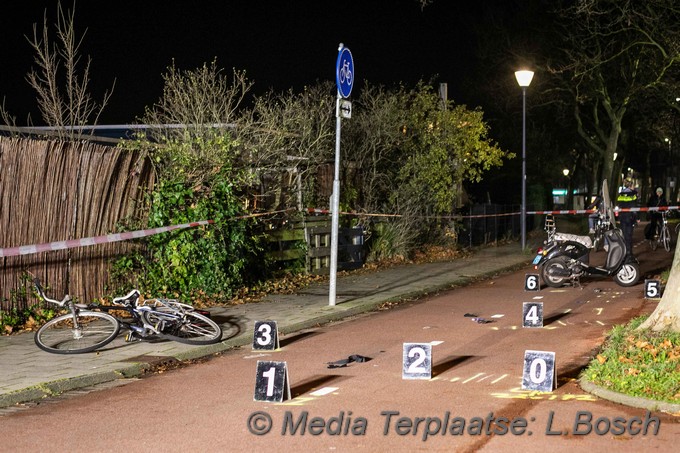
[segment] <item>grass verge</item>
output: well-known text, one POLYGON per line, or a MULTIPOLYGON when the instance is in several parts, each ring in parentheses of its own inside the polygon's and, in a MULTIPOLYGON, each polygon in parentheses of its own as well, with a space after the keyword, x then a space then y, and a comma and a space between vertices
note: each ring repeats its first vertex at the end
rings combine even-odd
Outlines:
POLYGON ((616 392, 633 396, 674 403, 680 403, 680 333, 670 332, 654 332, 647 330, 641 331, 635 330, 648 316, 642 316, 632 320, 627 324, 614 327, 611 331, 600 352, 590 363, 583 373, 586 379, 599 386, 616 392))

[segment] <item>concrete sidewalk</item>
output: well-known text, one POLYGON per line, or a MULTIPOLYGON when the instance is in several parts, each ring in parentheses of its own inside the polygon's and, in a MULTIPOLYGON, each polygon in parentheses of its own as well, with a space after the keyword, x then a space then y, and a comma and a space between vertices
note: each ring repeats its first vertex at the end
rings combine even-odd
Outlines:
POLYGON ((530 252, 522 253, 519 243, 512 243, 496 247, 488 247, 477 250, 469 257, 449 262, 403 265, 368 273, 355 273, 337 278, 337 301, 335 306, 329 306, 328 282, 315 284, 294 295, 272 295, 257 303, 211 308, 211 316, 223 326, 224 334, 222 343, 208 346, 190 346, 172 342, 146 342, 124 343, 124 332, 113 342, 97 352, 71 355, 50 354, 41 350, 35 345, 32 333, 0 337, 0 408, 53 396, 68 391, 140 375, 159 364, 205 357, 234 347, 252 344, 254 322, 261 320, 276 320, 281 334, 286 334, 327 322, 374 310, 386 303, 421 296, 461 285, 502 272, 528 266, 533 256, 530 252))

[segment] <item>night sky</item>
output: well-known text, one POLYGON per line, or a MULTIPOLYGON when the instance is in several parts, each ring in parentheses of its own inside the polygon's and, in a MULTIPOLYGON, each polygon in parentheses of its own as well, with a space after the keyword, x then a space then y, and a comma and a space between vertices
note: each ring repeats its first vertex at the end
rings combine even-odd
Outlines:
MULTIPOLYGON (((280 1, 236 0, 230 1, 120 0, 105 2, 80 0, 75 7, 75 22, 80 34, 86 29, 81 55, 91 57, 92 92, 98 100, 115 79, 117 87, 99 124, 121 124, 134 122, 162 94, 162 73, 173 61, 180 70, 194 69, 216 58, 219 68, 244 70, 255 83, 254 92, 259 95, 272 87, 275 91, 296 90, 320 80, 334 80, 338 44, 342 42, 353 51, 357 87, 365 80, 373 84, 392 85, 402 81, 408 84, 438 76, 437 81, 449 83, 449 98, 459 103, 467 103, 470 96, 459 88, 461 76, 474 63, 475 39, 470 30, 479 20, 481 6, 510 5, 512 1, 463 2, 438 0, 424 9, 414 0, 347 0, 343 1, 309 0, 280 1)), ((0 97, 5 97, 5 106, 24 126, 26 114, 31 111, 36 126, 41 122, 35 107, 35 95, 24 78, 33 63, 34 54, 26 39, 36 22, 41 28, 46 7, 50 25, 56 21, 56 1, 28 0, 22 2, 5 2, 0 18, 4 63, 0 72, 0 97)), ((72 2, 62 2, 63 8, 72 8, 72 2)))

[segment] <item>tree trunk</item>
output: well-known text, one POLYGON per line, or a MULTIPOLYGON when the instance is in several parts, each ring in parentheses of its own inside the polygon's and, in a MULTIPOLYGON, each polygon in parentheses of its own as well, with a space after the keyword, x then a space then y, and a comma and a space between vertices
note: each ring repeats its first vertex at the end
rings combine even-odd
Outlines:
POLYGON ((620 170, 617 164, 621 162, 622 156, 617 156, 617 162, 614 161, 614 155, 617 151, 620 136, 622 117, 612 114, 609 115, 609 119, 612 125, 609 134, 603 158, 603 177, 606 177, 609 183, 611 200, 615 200, 620 180, 620 170))
POLYGON ((676 247, 675 253, 669 278, 662 297, 657 307, 646 321, 638 327, 641 329, 650 329, 654 331, 659 331, 667 329, 676 332, 680 332, 680 253, 679 251, 680 247, 676 247))

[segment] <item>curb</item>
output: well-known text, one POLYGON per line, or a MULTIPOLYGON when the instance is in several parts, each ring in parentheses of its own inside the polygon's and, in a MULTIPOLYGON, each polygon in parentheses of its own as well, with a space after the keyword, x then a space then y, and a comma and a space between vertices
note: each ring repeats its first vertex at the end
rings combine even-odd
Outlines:
POLYGON ((128 369, 84 375, 78 377, 48 382, 32 387, 1 395, 0 396, 0 409, 14 405, 28 402, 37 401, 47 398, 56 396, 66 392, 86 387, 88 387, 123 378, 133 377, 142 373, 141 367, 137 363, 137 366, 129 367, 135 370, 131 373, 128 369))
POLYGON ((583 390, 596 396, 616 403, 628 406, 645 409, 652 411, 660 411, 676 415, 680 413, 680 404, 654 400, 641 397, 637 397, 616 392, 605 388, 595 384, 583 377, 578 380, 579 385, 583 390))

